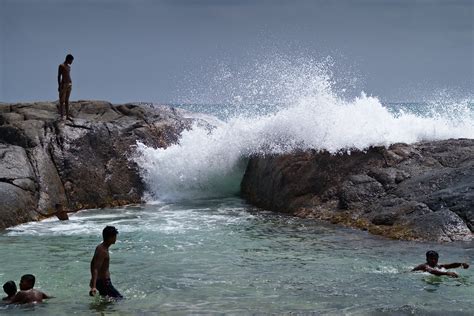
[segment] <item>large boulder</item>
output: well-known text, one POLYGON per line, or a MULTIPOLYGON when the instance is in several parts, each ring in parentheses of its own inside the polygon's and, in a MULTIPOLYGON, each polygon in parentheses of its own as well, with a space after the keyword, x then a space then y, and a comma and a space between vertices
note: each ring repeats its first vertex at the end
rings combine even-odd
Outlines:
POLYGON ((242 196, 249 202, 262 208, 291 214, 302 217, 316 218, 362 229, 391 238, 444 241, 472 239, 474 226, 474 140, 470 139, 425 142, 411 145, 403 144, 395 144, 389 147, 374 147, 364 151, 345 152, 333 155, 325 152, 308 151, 262 157, 256 156, 251 158, 241 185, 242 196))
POLYGON ((48 102, 13 104, 0 104, 0 206, 0 229, 27 221, 34 220, 56 214, 56 204, 62 204, 69 212, 85 208, 95 208, 141 202, 144 185, 139 175, 138 166, 131 160, 137 141, 156 148, 166 147, 177 141, 180 133, 192 124, 194 118, 184 117, 181 112, 166 106, 152 106, 132 104, 115 105, 102 101, 80 101, 69 104, 72 120, 60 121, 57 112, 57 104, 48 102))

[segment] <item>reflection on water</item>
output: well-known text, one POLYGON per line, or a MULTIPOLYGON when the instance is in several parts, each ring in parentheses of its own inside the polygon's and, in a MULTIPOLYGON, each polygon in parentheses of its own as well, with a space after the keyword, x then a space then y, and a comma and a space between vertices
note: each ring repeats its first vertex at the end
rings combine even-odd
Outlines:
POLYGON ((474 257, 473 243, 431 244, 387 240, 360 232, 312 221, 254 211, 237 198, 225 199, 126 207, 117 209, 94 210, 77 213, 67 223, 51 219, 38 223, 30 223, 12 228, 0 234, 0 281, 18 280, 23 273, 34 273, 37 277, 36 287, 56 297, 43 305, 19 307, 0 307, 0 313, 8 315, 30 313, 42 315, 103 313, 110 314, 168 313, 175 314, 203 313, 207 314, 224 313, 236 314, 297 312, 302 313, 366 315, 371 314, 393 315, 432 314, 470 314, 473 309, 473 269, 458 270, 461 277, 457 279, 407 272, 414 266, 424 261, 424 255, 427 249, 439 250, 440 262, 463 261, 471 262, 474 257), (88 296, 89 264, 94 248, 100 241, 101 231, 105 225, 115 225, 119 230, 118 243, 111 248, 111 273, 114 284, 127 298, 121 302, 109 302, 88 296))

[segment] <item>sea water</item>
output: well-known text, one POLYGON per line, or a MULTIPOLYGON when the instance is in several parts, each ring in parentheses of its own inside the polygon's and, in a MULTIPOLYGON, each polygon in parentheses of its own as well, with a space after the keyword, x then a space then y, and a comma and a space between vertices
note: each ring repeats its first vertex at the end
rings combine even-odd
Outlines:
POLYGON ((0 280, 18 280, 22 274, 33 273, 37 278, 37 288, 55 297, 40 305, 17 307, 0 307, 0 314, 69 315, 111 314, 126 315, 168 314, 172 315, 205 314, 306 313, 360 315, 374 314, 378 315, 447 314, 470 315, 473 309, 474 269, 458 270, 461 278, 457 279, 408 272, 416 265, 423 262, 426 250, 435 249, 440 253, 440 262, 474 262, 474 243, 437 244, 388 240, 361 232, 315 221, 257 211, 238 198, 221 198, 174 203, 160 203, 111 209, 83 211, 71 216, 69 221, 63 222, 53 219, 13 227, 0 235, 0 280), (110 270, 114 285, 125 297, 124 301, 110 302, 88 296, 90 275, 89 264, 95 247, 101 240, 101 231, 105 225, 114 225, 119 229, 118 242, 110 248, 110 270))
POLYGON ((182 133, 179 143, 164 149, 150 148, 138 143, 131 158, 137 163, 147 187, 146 204, 113 209, 80 211, 65 222, 52 219, 17 226, 0 233, 0 281, 18 280, 23 273, 36 274, 38 288, 56 297, 41 305, 17 307, 0 307, 0 314, 86 315, 98 313, 126 315, 145 314, 305 314, 390 315, 449 314, 470 315, 474 309, 474 269, 459 270, 460 278, 456 279, 409 272, 414 266, 423 262, 426 250, 432 249, 440 252, 440 262, 472 262, 474 257, 473 242, 441 244, 389 240, 366 233, 312 220, 299 219, 255 209, 239 198, 240 182, 250 156, 290 152, 296 149, 326 150, 332 153, 402 142, 410 143, 451 138, 474 138, 474 113, 472 99, 443 98, 434 102, 402 103, 383 103, 376 97, 361 93, 353 97, 340 95, 324 65, 303 63, 295 66, 287 65, 279 72, 269 64, 256 69, 256 77, 239 80, 227 72, 218 83, 228 97, 228 103, 180 105, 176 107, 212 115, 211 125, 197 124, 182 133), (90 274, 89 265, 95 246, 101 242, 101 231, 105 225, 115 225, 120 232, 117 243, 111 247, 111 274, 114 285, 126 298, 118 303, 88 296, 90 274), (239 89, 227 88, 225 81, 238 82, 239 89))

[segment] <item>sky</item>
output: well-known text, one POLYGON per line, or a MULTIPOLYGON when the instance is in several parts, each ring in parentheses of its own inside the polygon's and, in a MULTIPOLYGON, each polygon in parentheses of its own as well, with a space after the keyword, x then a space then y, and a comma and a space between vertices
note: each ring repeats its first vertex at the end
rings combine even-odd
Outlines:
MULTIPOLYGON (((57 68, 69 52, 76 57, 72 66, 73 89, 71 99, 106 100, 116 103, 134 102, 193 103, 220 102, 219 97, 210 97, 223 67, 237 73, 248 72, 252 65, 273 64, 274 59, 282 58, 288 60, 302 58, 308 60, 321 61, 330 56, 336 80, 353 83, 355 94, 362 90, 387 102, 421 101, 442 92, 463 97, 472 97, 474 88, 474 0, 234 0, 41 0, 0 0, 0 102, 16 102, 57 100, 57 68)), ((234 85, 227 79, 225 85, 234 85)))

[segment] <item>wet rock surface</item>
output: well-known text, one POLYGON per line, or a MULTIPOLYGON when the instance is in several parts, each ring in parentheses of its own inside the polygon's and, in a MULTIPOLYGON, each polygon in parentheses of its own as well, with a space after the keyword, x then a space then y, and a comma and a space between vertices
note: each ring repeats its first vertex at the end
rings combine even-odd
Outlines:
POLYGON ((333 155, 326 152, 307 151, 288 154, 251 158, 241 185, 242 196, 249 202, 264 209, 292 214, 300 217, 320 219, 348 226, 367 230, 372 233, 398 239, 443 241, 472 240, 474 227, 474 139, 453 139, 413 144, 395 144, 389 147, 373 147, 364 152, 358 151, 333 155))
POLYGON ((87 208, 97 208, 141 202, 144 185, 140 177, 137 165, 130 159, 137 141, 156 148, 168 146, 178 141, 179 134, 195 120, 180 110, 165 106, 148 106, 133 104, 115 105, 101 101, 79 101, 70 103, 72 120, 60 121, 58 116, 56 103, 44 102, 13 104, 0 103, 0 229, 24 222, 54 215, 56 205, 61 203, 69 212, 87 208))

